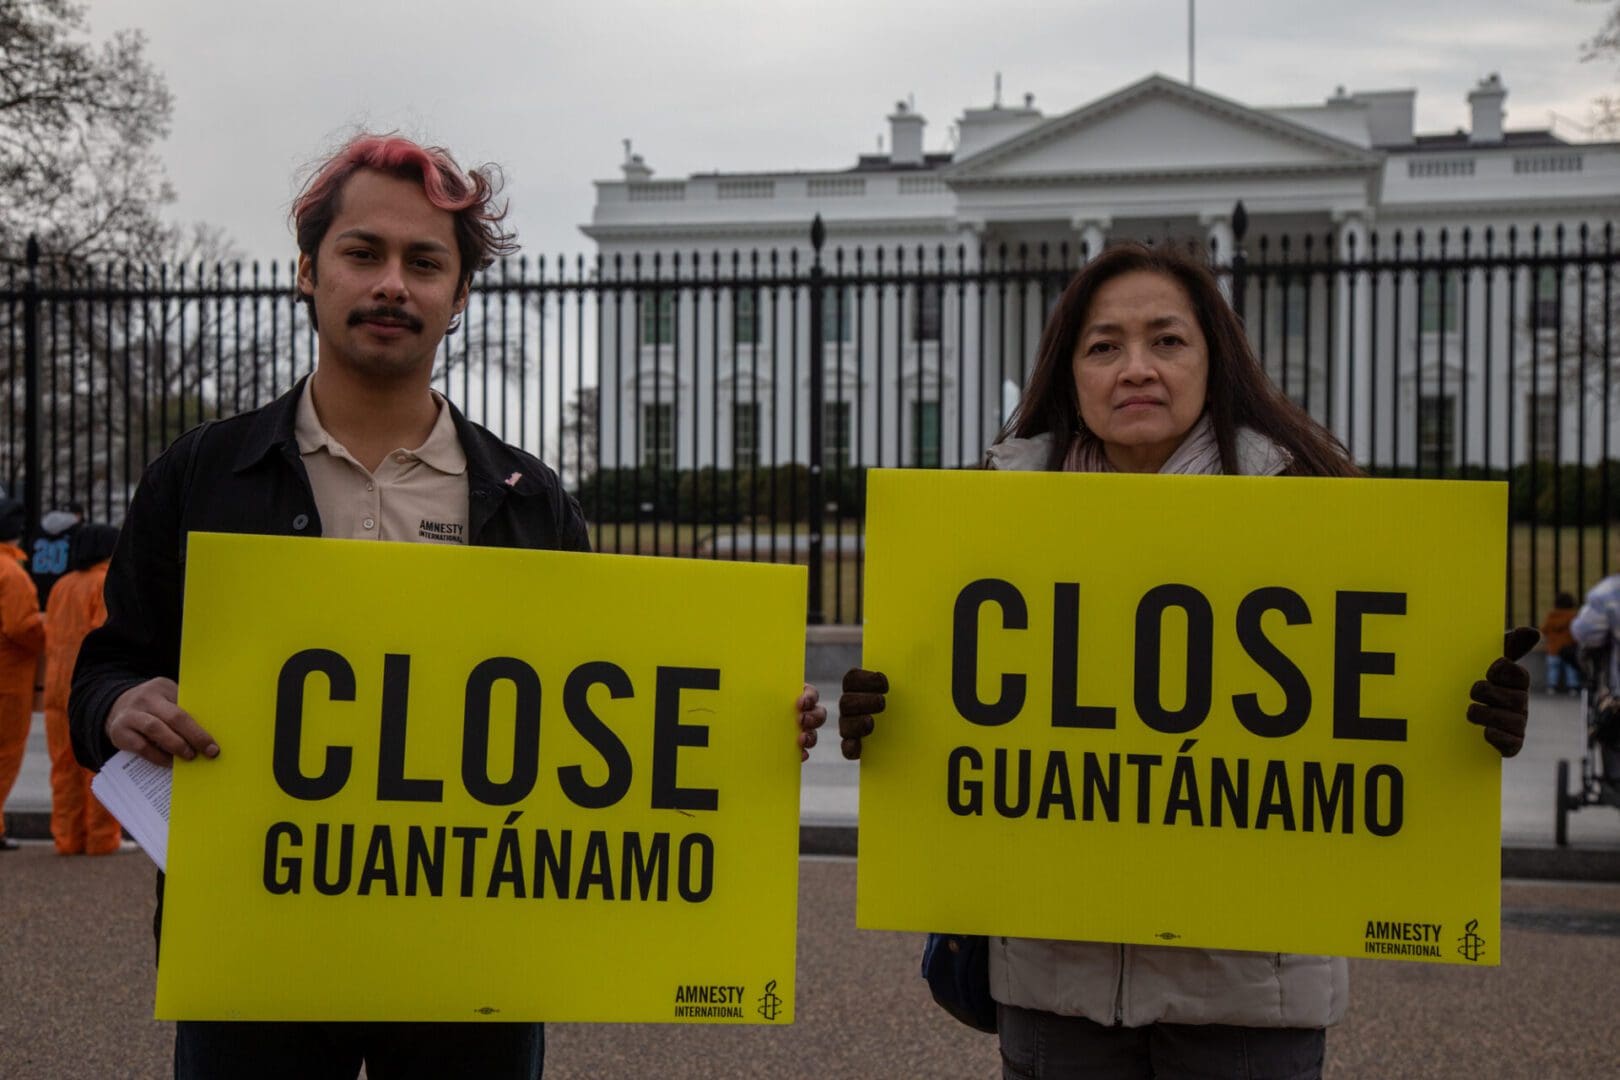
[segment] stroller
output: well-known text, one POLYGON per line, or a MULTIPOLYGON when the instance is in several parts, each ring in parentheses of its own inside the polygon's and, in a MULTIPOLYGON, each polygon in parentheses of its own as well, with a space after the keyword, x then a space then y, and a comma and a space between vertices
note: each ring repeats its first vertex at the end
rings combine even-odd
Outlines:
POLYGON ((1610 686, 1610 649, 1581 649, 1578 660, 1582 683, 1581 696, 1586 727, 1586 751, 1581 760, 1579 783, 1571 786, 1570 761, 1562 759, 1557 762, 1557 800, 1555 839, 1558 846, 1567 845, 1568 813, 1590 806, 1609 805, 1620 809, 1620 687, 1610 686))

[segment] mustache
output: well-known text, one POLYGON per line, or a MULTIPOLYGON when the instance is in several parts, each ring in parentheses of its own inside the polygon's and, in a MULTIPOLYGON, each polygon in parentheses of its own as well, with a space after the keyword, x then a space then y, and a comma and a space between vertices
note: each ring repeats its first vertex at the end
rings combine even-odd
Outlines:
POLYGON ((379 306, 370 308, 352 310, 347 319, 347 325, 352 327, 371 320, 382 320, 402 323, 413 332, 422 332, 423 322, 400 307, 379 306))

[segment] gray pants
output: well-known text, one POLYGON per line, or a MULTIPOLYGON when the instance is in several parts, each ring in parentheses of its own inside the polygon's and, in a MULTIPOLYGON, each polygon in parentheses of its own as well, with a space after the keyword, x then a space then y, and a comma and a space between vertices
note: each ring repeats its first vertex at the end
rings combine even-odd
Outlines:
POLYGON ((1325 1029, 1256 1028, 1221 1025, 1187 1025, 1160 1023, 1136 1028, 1107 1026, 1085 1019, 1002 1005, 997 1005, 1004 1080, 1276 1080, 1315 1080, 1321 1076, 1325 1051, 1325 1029))

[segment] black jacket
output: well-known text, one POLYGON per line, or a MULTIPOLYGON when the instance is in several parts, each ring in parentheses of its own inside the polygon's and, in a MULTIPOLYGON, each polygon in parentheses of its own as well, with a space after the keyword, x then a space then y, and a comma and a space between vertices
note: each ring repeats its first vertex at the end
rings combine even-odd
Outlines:
MULTIPOLYGON (((117 696, 136 684, 155 677, 178 678, 186 539, 190 531, 320 537, 319 515, 295 437, 296 412, 303 380, 264 408, 191 429, 148 467, 132 500, 106 580, 107 622, 85 639, 75 668, 69 705, 75 756, 87 768, 99 769, 116 750, 104 732, 107 715, 117 696)), ((547 466, 469 421, 451 406, 452 417, 468 464, 469 544, 481 546, 586 551, 590 547, 581 510, 547 466)))

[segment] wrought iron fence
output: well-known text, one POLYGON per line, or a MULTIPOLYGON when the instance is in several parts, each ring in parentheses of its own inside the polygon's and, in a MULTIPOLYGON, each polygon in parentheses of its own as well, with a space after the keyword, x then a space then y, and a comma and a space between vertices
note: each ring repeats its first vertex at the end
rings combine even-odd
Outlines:
MULTIPOLYGON (((599 551, 808 563, 812 621, 861 620, 865 471, 873 466, 973 467, 1001 427, 1024 382, 1049 308, 1088 253, 1077 245, 829 248, 817 220, 803 245, 782 251, 682 252, 504 261, 475 280, 463 327, 443 343, 434 384, 472 418, 551 463, 583 505, 599 551)), ((1555 592, 1578 592, 1620 563, 1620 462, 1615 461, 1614 227, 1423 232, 1341 230, 1245 240, 1239 206, 1235 250, 1209 252, 1269 374, 1376 475, 1505 479, 1512 485, 1507 602, 1511 620, 1535 622, 1555 592)), ((118 523, 143 467, 188 426, 265 403, 314 367, 317 342, 285 264, 175 267, 57 266, 34 251, 0 283, 0 335, 8 386, 0 410, 0 481, 27 499, 33 524, 43 510, 75 506, 90 518, 118 523)))

